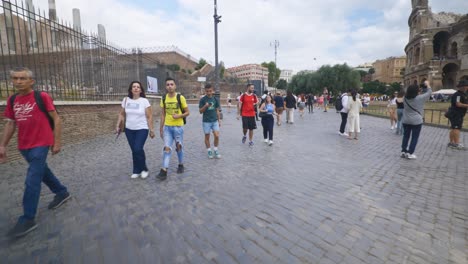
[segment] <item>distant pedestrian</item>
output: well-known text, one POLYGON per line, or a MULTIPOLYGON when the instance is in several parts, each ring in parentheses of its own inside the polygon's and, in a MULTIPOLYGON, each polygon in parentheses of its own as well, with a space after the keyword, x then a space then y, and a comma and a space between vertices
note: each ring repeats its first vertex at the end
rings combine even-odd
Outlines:
POLYGON ((284 109, 284 99, 279 92, 277 92, 275 97, 274 98, 275 107, 277 115, 277 125, 280 126, 281 124, 283 111, 284 109))
POLYGON ((468 90, 468 80, 461 80, 457 86, 458 91, 452 95, 451 102, 451 111, 453 111, 453 116, 449 120, 451 124, 451 128, 449 136, 450 140, 448 146, 455 149, 464 150, 465 148, 460 141, 460 130, 462 129, 464 117, 466 114, 468 106, 468 102, 466 93, 468 90))
POLYGON ((249 146, 254 146, 253 137, 253 131, 257 128, 256 121, 256 115, 255 110, 257 103, 258 105, 258 100, 257 96, 253 93, 254 91, 254 84, 247 84, 246 88, 247 88, 246 92, 240 96, 238 110, 238 114, 237 119, 241 119, 239 118, 242 117, 242 124, 243 132, 242 143, 246 142, 247 137, 246 136, 248 130, 249 132, 249 146))
POLYGON ((330 99, 329 94, 327 87, 325 87, 323 91, 323 98, 324 112, 327 112, 328 109, 329 97, 330 99))
POLYGON ((18 93, 8 98, 4 114, 6 118, 6 124, 4 128, 3 137, 0 143, 0 163, 6 162, 7 158, 7 153, 6 148, 14 133, 17 126, 18 129, 18 148, 20 152, 29 165, 27 172, 23 197, 22 201, 23 209, 23 214, 18 220, 15 226, 8 232, 8 236, 13 237, 18 237, 23 236, 37 228, 35 218, 40 197, 42 181, 55 195, 53 201, 48 205, 48 209, 55 209, 59 207, 71 197, 66 187, 60 182, 49 168, 47 164, 47 158, 49 149, 53 156, 61 151, 61 121, 57 113, 51 97, 47 93, 43 92, 33 91, 33 86, 35 82, 32 71, 27 68, 16 68, 10 72, 10 77, 14 87, 18 93))
POLYGON ((263 130, 264 142, 271 146, 273 143, 273 136, 274 120, 275 110, 275 106, 272 102, 271 96, 269 95, 267 96, 266 96, 265 100, 260 107, 260 108, 259 112, 264 113, 262 117, 262 124, 263 130))
POLYGON ((429 86, 429 82, 426 80, 422 86, 423 89, 422 94, 418 95, 419 89, 418 85, 410 85, 407 89, 406 94, 404 100, 404 109, 402 121, 403 127, 403 134, 401 156, 403 158, 411 159, 415 159, 418 157, 414 154, 419 137, 423 122, 424 112, 424 103, 429 100, 432 91, 429 86), (408 144, 411 136, 411 142, 408 146, 408 144))
POLYGON ((303 94, 302 94, 298 96, 298 106, 301 119, 302 118, 304 113, 305 105, 305 98, 303 94))
POLYGON ((308 109, 308 113, 313 113, 314 111, 313 112, 314 105, 313 107, 314 103, 314 95, 310 94, 307 97, 307 103, 308 109))
POLYGON ((349 136, 347 132, 346 134, 346 127, 348 115, 349 108, 348 107, 348 102, 350 90, 349 91, 342 94, 341 96, 341 100, 343 108, 340 111, 341 119, 341 123, 339 131, 339 135, 342 136, 349 136))
POLYGON ((391 125, 390 129, 392 130, 396 128, 397 117, 396 112, 396 100, 397 92, 395 92, 390 98, 388 101, 387 108, 387 110, 389 114, 391 125))
POLYGON ((172 145, 175 143, 179 164, 177 169, 177 173, 184 173, 184 167, 183 163, 184 159, 183 136, 184 132, 184 120, 190 113, 184 96, 176 93, 176 85, 175 80, 169 77, 170 78, 166 78, 166 88, 167 94, 162 97, 160 104, 161 109, 160 132, 160 136, 164 141, 162 167, 157 177, 160 180, 166 180, 167 176, 167 172, 172 152, 172 145))
POLYGON ((360 132, 360 112, 362 108, 362 104, 360 99, 358 98, 357 97, 357 93, 354 89, 351 93, 351 98, 348 98, 348 106, 347 104, 348 112, 347 122, 348 126, 348 132, 349 134, 348 139, 353 139, 357 140, 358 139, 358 135, 360 132), (352 135, 354 132, 354 138, 352 135))
POLYGON ((287 95, 285 99, 284 100, 284 106, 286 109, 286 123, 293 124, 294 122, 294 111, 296 108, 296 100, 291 91, 287 91, 287 95))
POLYGON ((120 133, 120 127, 123 122, 125 122, 125 133, 127 140, 132 152, 133 166, 133 172, 130 177, 133 179, 140 177, 144 179, 148 177, 149 174, 146 162, 146 158, 144 148, 145 143, 149 134, 151 138, 155 138, 153 120, 152 107, 145 95, 144 89, 141 83, 137 81, 134 81, 130 83, 128 90, 128 96, 123 99, 119 113, 117 124, 116 131, 120 133))
POLYGON ((231 111, 232 104, 232 100, 229 93, 227 99, 227 103, 228 113, 232 112, 231 111))
POLYGON ((202 120, 204 135, 205 135, 204 140, 208 155, 208 159, 217 158, 221 158, 218 148, 219 142, 219 137, 221 122, 219 110, 220 106, 218 101, 214 95, 214 91, 211 84, 205 84, 205 96, 200 99, 199 104, 199 110, 200 114, 203 114, 203 120, 202 120), (212 131, 214 138, 214 148, 212 151, 210 144, 210 134, 212 131))
POLYGON ((402 90, 397 94, 396 99, 397 113, 397 117, 396 134, 398 135, 402 135, 403 133, 403 127, 402 122, 404 106, 404 100, 405 92, 402 90))

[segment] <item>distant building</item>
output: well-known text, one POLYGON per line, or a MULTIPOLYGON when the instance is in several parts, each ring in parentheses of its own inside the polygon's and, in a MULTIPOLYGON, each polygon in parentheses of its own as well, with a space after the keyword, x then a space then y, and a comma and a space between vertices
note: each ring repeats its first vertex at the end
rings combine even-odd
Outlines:
POLYGON ((284 79, 288 83, 290 82, 293 76, 293 70, 292 70, 284 69, 286 70, 281 70, 281 73, 279 79, 284 79))
POLYGON ((360 65, 356 66, 358 67, 353 68, 358 71, 364 71, 368 73, 371 68, 373 68, 373 64, 371 63, 365 63, 360 65))
POLYGON ((406 56, 399 57, 390 57, 386 59, 382 60, 378 60, 372 64, 375 72, 372 76, 372 80, 377 80, 384 83, 402 83, 404 75, 403 69, 405 68, 406 62, 406 56))
POLYGON ((462 15, 444 12, 438 13, 432 13, 427 0, 412 0, 412 11, 408 21, 410 32, 409 41, 405 49, 407 60, 406 70, 404 78, 405 86, 416 82, 421 83, 425 80, 429 81, 432 87, 436 90, 444 88, 454 88, 457 82, 462 79, 468 79, 468 14, 462 15))
POLYGON ((264 67, 259 64, 244 64, 246 65, 242 65, 226 69, 226 70, 234 76, 239 79, 248 81, 259 80, 263 81, 266 87, 267 86, 268 88, 268 68, 264 67))

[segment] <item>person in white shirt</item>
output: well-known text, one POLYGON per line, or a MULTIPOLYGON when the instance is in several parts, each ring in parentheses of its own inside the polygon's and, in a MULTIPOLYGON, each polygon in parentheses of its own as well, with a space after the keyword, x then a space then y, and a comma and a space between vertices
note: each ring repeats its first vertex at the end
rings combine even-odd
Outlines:
POLYGON ((347 122, 349 108, 348 107, 348 93, 350 93, 350 90, 348 90, 348 92, 342 94, 341 98, 343 107, 340 111, 341 119, 342 119, 339 132, 339 135, 344 136, 349 136, 345 131, 346 126, 347 122))
POLYGON ((143 86, 139 81, 134 81, 130 83, 128 91, 128 97, 124 98, 122 102, 122 107, 119 113, 116 129, 116 133, 120 133, 124 122, 125 129, 124 131, 130 147, 132 151, 133 165, 133 172, 130 177, 133 179, 140 177, 144 179, 149 175, 148 169, 146 163, 145 153, 143 148, 149 133, 151 138, 155 138, 152 110, 151 105, 145 95, 143 86))
POLYGON ((387 107, 390 119, 391 125, 390 129, 392 130, 396 128, 397 119, 396 110, 397 106, 396 101, 396 99, 398 92, 395 92, 391 98, 389 99, 387 107))
POLYGON ((349 134, 348 139, 353 139, 352 134, 353 132, 354 134, 354 139, 357 140, 358 139, 358 135, 360 132, 360 117, 359 115, 362 108, 362 104, 360 99, 358 97, 357 99, 357 94, 355 90, 354 89, 351 93, 351 97, 352 98, 348 97, 348 102, 347 107, 349 111, 348 112, 347 125, 348 123, 348 132, 349 134))

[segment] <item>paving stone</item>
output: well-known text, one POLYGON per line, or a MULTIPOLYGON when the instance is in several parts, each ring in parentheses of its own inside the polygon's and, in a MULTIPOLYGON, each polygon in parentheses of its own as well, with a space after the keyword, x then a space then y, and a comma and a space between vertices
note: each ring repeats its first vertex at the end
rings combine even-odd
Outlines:
MULTIPOLYGON (((172 155, 168 179, 162 183, 154 178, 161 164, 162 140, 148 138, 145 148, 150 175, 147 179, 131 179, 131 154, 125 138, 114 141, 114 135, 106 135, 79 144, 66 146, 60 154, 49 158, 49 165, 74 196, 58 210, 47 210, 47 204, 54 196, 44 185, 42 189, 37 217, 39 228, 24 238, 11 241, 0 237, 0 259, 6 259, 8 263, 93 263, 97 262, 128 263, 406 263, 467 263, 468 230, 466 226, 468 197, 467 170, 468 151, 461 152, 446 148, 448 133, 447 128, 423 127, 416 152, 418 160, 406 160, 399 157, 401 138, 388 129, 388 120, 365 116, 360 117, 363 130, 359 141, 350 141, 337 135, 340 115, 319 112, 305 116, 293 125, 275 126, 275 145, 263 145, 260 129, 254 135, 255 147, 249 147, 241 143, 241 125, 234 114, 226 114, 221 131, 220 150, 223 156, 220 160, 209 160, 206 156, 201 127, 201 117, 194 106, 189 106, 192 113, 185 128, 184 138, 186 173, 175 174, 178 159, 172 155)), ((0 164, 0 231, 6 233, 22 212, 22 197, 26 165, 24 161, 0 164)), ((467 132, 460 137, 468 143, 467 132)))

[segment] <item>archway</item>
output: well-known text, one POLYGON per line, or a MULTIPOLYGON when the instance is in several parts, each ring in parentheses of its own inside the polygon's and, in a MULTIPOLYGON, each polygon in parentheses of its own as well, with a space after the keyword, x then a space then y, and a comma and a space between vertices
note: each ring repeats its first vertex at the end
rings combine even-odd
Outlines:
POLYGON ((456 59, 458 56, 458 44, 457 42, 453 42, 451 45, 450 52, 450 57, 456 59))
POLYGON ((445 89, 451 89, 455 88, 456 82, 457 73, 459 69, 459 66, 453 63, 450 63, 443 67, 443 71, 442 75, 443 79, 442 82, 444 90, 445 89))
POLYGON ((434 36, 433 42, 433 46, 434 56, 437 57, 441 58, 443 57, 447 57, 448 49, 448 41, 450 36, 448 32, 444 31, 441 31, 434 36))
POLYGON ((418 65, 420 61, 420 49, 418 46, 415 51, 414 56, 413 65, 418 65))

